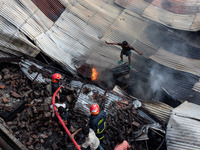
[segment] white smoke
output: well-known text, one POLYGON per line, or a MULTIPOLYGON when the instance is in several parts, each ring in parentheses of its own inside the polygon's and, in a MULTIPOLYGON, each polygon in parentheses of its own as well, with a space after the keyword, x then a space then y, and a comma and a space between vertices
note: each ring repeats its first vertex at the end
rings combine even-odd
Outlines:
POLYGON ((151 70, 150 73, 149 82, 151 83, 149 83, 151 87, 152 92, 154 93, 160 90, 163 86, 163 83, 164 85, 167 81, 166 77, 165 77, 161 74, 157 74, 159 73, 154 70, 151 70))

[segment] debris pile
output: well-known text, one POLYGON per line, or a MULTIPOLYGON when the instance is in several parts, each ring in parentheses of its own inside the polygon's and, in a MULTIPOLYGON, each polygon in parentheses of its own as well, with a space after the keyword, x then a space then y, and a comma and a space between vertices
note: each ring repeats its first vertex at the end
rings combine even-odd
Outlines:
MULTIPOLYGON (((51 85, 47 83, 43 84, 29 81, 24 74, 16 66, 12 66, 9 68, 7 67, 3 68, 0 77, 1 106, 0 109, 1 112, 13 112, 14 107, 18 106, 20 101, 24 102, 23 110, 15 113, 16 118, 6 120, 7 124, 10 128, 10 132, 24 145, 31 150, 39 150, 43 149, 47 150, 66 149, 75 149, 73 143, 65 137, 65 133, 58 123, 53 120, 54 113, 50 108, 52 101, 51 85), (10 106, 11 110, 6 108, 10 106)), ((102 90, 101 92, 95 91, 94 89, 90 88, 83 84, 80 88, 74 88, 69 83, 65 83, 64 87, 70 114, 70 119, 72 127, 70 130, 71 133, 77 129, 88 123, 88 115, 84 115, 74 110, 75 106, 78 101, 84 101, 84 99, 80 99, 80 96, 87 95, 97 102, 102 110, 106 107, 107 119, 105 134, 105 140, 102 141, 102 145, 105 150, 113 149, 116 144, 116 138, 120 131, 126 138, 132 148, 141 149, 145 149, 146 145, 145 142, 137 144, 137 138, 142 135, 144 128, 145 130, 146 125, 153 124, 152 120, 146 118, 140 114, 141 112, 140 108, 136 108, 133 100, 125 99, 118 101, 113 101, 106 95, 107 91, 102 90), (108 101, 110 102, 108 106, 108 101)), ((89 109, 91 103, 86 103, 86 108, 89 109)), ((112 96, 112 100, 117 97, 112 96)), ((148 138, 141 139, 141 140, 148 139, 148 138)))
POLYGON ((152 122, 153 121, 149 120, 143 116, 139 115, 138 111, 134 106, 133 101, 123 100, 122 101, 114 102, 111 103, 108 110, 109 110, 107 118, 107 125, 105 137, 106 140, 103 141, 103 145, 104 145, 109 149, 114 149, 114 145, 115 147, 116 145, 117 138, 120 132, 122 134, 126 137, 125 138, 131 146, 134 150, 134 148, 139 149, 146 149, 146 147, 145 143, 139 144, 141 145, 136 145, 136 142, 142 134, 143 130, 144 129, 146 125, 152 124, 152 122))
POLYGON ((1 117, 6 120, 8 119, 12 119, 14 116, 11 114, 14 112, 19 111, 20 108, 23 107, 24 103, 24 99, 33 91, 28 85, 29 84, 26 77, 23 73, 18 71, 19 69, 15 67, 17 66, 13 66, 9 68, 2 68, 2 70, 0 73, 0 117, 1 117))
MULTIPOLYGON (((1 102, 0 107, 0 113, 1 117, 5 120, 10 128, 10 132, 18 139, 29 149, 41 149, 41 147, 44 147, 45 140, 53 134, 58 137, 62 137, 61 130, 56 123, 52 121, 52 111, 50 110, 50 106, 52 102, 51 91, 51 87, 49 84, 45 84, 31 83, 23 73, 17 66, 13 65, 11 67, 7 67, 3 68, 0 77, 0 98, 1 102), (23 106, 20 110, 19 108, 23 103, 23 106)), ((72 103, 73 95, 66 95, 70 105, 72 103)), ((59 138, 55 142, 65 143, 61 141, 63 140, 58 140, 59 138)), ((62 147, 56 146, 60 149, 63 148, 63 144, 59 144, 62 147)), ((54 149, 56 144, 53 143, 54 149)), ((72 93, 71 91, 67 93, 72 93)), ((67 90, 69 91, 69 87, 67 90)), ((52 147, 48 145, 48 147, 52 147)))

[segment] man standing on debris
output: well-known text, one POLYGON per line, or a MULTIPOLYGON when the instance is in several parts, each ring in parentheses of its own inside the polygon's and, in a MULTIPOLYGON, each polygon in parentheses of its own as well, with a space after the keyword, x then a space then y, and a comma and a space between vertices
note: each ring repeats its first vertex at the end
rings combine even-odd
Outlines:
POLYGON ((104 137, 104 133, 103 133, 105 128, 106 122, 106 113, 103 111, 101 109, 101 112, 98 104, 92 104, 90 108, 90 112, 91 114, 89 118, 90 119, 89 122, 89 127, 94 130, 94 131, 99 139, 100 140, 102 140, 104 137))
POLYGON ((106 41, 105 42, 106 44, 117 45, 122 47, 122 49, 120 55, 121 60, 117 62, 119 63, 118 64, 122 63, 123 61, 123 55, 124 55, 128 56, 129 66, 131 68, 132 68, 131 63, 131 50, 133 50, 139 54, 139 55, 143 55, 144 54, 140 52, 131 46, 127 41, 123 41, 122 43, 110 43, 106 41))

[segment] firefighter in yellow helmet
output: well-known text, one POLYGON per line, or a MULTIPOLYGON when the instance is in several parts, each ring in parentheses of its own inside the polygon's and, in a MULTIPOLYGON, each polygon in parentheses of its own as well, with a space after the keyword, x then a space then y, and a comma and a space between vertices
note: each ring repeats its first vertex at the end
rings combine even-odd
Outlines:
POLYGON ((102 109, 101 111, 98 104, 92 104, 90 108, 90 112, 91 114, 89 118, 90 119, 89 122, 89 126, 92 130, 93 129, 100 141, 104 138, 104 133, 103 133, 105 129, 106 123, 106 114, 102 109))

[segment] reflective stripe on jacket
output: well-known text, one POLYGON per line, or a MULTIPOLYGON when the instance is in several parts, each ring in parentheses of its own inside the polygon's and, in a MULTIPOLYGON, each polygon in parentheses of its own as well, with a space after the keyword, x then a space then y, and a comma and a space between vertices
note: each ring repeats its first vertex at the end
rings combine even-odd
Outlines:
POLYGON ((99 134, 100 136, 100 133, 103 137, 103 134, 102 134, 105 129, 106 125, 106 113, 104 111, 100 111, 98 115, 92 115, 90 116, 89 127, 94 130, 98 137, 98 138, 102 138, 97 135, 99 134))

